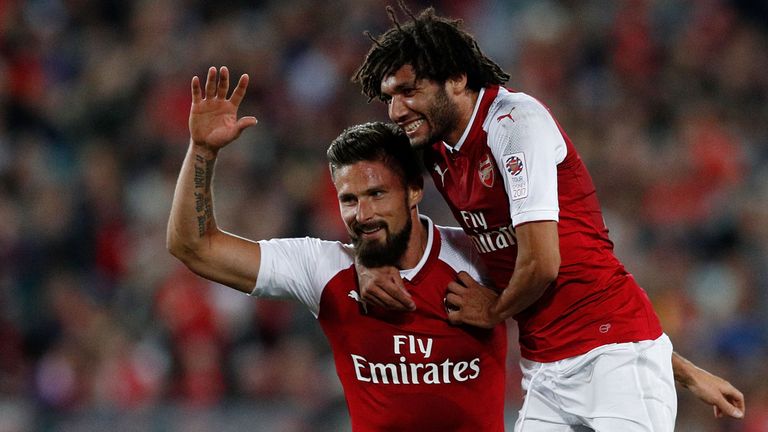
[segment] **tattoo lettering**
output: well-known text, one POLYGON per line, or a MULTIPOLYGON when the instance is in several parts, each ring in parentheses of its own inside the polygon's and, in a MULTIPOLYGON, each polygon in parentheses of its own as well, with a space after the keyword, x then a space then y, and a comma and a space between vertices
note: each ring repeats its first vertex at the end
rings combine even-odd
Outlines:
POLYGON ((203 216, 197 216, 199 235, 202 237, 206 230, 207 223, 206 222, 206 218, 203 216))
POLYGON ((206 160, 202 155, 196 155, 194 169, 194 185, 195 189, 202 189, 202 191, 194 191, 195 203, 195 210, 198 214, 197 218, 199 235, 203 237, 213 217, 212 199, 210 189, 215 159, 206 160))
POLYGON ((195 200, 195 211, 199 213, 203 211, 205 207, 205 197, 203 193, 199 192, 194 192, 195 200))
POLYGON ((195 188, 204 188, 206 184, 205 182, 206 180, 205 165, 198 165, 204 163, 204 159, 201 155, 196 155, 196 163, 194 167, 194 182, 195 188))

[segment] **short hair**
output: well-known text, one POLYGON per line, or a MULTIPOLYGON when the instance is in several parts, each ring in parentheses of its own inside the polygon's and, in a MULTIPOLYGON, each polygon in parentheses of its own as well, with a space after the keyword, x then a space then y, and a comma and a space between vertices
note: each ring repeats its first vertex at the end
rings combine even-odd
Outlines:
POLYGON ((400 128, 393 124, 381 122, 370 122, 349 127, 332 141, 327 151, 327 157, 332 177, 338 168, 364 161, 377 161, 382 162, 399 175, 402 179, 404 185, 423 188, 422 166, 420 153, 413 149, 407 136, 400 128))
POLYGON ((447 79, 467 75, 467 87, 475 91, 487 86, 504 84, 510 77, 500 66, 483 54, 473 36, 461 28, 462 21, 436 16, 434 8, 430 7, 415 15, 406 7, 402 0, 398 0, 399 8, 412 19, 403 25, 398 21, 393 8, 388 5, 386 9, 394 26, 376 39, 368 32, 365 34, 374 42, 363 63, 352 77, 352 81, 360 83, 363 93, 369 97, 369 101, 376 98, 383 99, 380 88, 381 82, 385 77, 394 73, 401 67, 408 64, 414 68, 416 79, 426 78, 443 84, 447 79))

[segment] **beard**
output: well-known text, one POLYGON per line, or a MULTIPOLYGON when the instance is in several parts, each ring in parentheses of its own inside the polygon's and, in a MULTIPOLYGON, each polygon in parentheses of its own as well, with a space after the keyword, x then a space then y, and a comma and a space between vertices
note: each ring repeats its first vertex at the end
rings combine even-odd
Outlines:
POLYGON ((459 114, 457 106, 450 100, 444 88, 440 88, 435 95, 433 102, 426 111, 425 116, 426 122, 430 129, 429 134, 424 140, 415 139, 410 141, 412 147, 418 149, 429 146, 438 141, 444 140, 456 126, 458 124, 459 114))
POLYGON ((408 218, 405 225, 402 230, 392 233, 385 222, 381 222, 365 225, 356 225, 352 227, 352 231, 356 234, 351 236, 358 260, 364 266, 368 268, 373 268, 387 266, 397 266, 402 257, 407 249, 412 227, 412 223, 410 218, 408 218), (376 226, 386 230, 387 234, 383 242, 376 240, 365 241, 362 237, 362 227, 369 228, 376 226))

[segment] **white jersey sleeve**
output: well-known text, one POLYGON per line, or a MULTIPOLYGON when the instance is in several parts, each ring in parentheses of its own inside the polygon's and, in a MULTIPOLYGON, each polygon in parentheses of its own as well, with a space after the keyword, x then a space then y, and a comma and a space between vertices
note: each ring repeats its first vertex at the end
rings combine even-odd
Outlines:
POLYGON ((485 121, 484 128, 487 132, 489 146, 501 173, 509 199, 513 227, 526 222, 548 220, 559 221, 559 212, 557 182, 557 165, 565 159, 567 148, 563 137, 555 121, 547 109, 535 99, 523 93, 512 93, 500 88, 499 95, 491 108, 485 121))
POLYGON ((491 286, 492 282, 472 241, 460 227, 451 227, 437 226, 441 237, 441 247, 439 255, 439 259, 453 268, 457 273, 462 271, 466 272, 474 279, 487 286, 491 286))
POLYGON ((256 284, 250 295, 258 297, 296 300, 308 307, 314 316, 318 316, 322 292, 326 284, 338 273, 354 264, 353 247, 340 243, 305 237, 301 238, 264 240, 259 241, 261 252, 261 261, 256 284))

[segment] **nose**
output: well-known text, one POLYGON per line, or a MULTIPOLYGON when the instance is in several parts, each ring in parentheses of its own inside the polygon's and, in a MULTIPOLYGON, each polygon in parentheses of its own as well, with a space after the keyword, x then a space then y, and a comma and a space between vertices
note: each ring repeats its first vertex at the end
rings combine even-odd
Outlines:
POLYGON ((391 100, 388 109, 389 118, 394 122, 398 122, 405 119, 408 113, 408 109, 403 100, 399 95, 394 95, 391 100))
POLYGON ((356 212, 356 220, 359 222, 365 222, 371 219, 374 213, 372 205, 367 199, 360 199, 358 202, 356 212))

